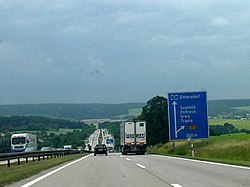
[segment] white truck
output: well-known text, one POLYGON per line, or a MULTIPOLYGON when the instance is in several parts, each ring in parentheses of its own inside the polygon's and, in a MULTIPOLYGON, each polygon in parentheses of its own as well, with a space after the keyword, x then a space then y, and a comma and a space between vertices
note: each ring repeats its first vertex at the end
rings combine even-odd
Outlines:
POLYGON ((128 121, 121 123, 120 129, 121 137, 120 136, 121 144, 121 151, 123 155, 126 155, 128 153, 145 154, 146 150, 146 122, 142 121, 128 121))
POLYGON ((28 152, 37 151, 37 139, 36 135, 28 133, 22 133, 20 134, 12 134, 11 139, 11 152, 28 152))

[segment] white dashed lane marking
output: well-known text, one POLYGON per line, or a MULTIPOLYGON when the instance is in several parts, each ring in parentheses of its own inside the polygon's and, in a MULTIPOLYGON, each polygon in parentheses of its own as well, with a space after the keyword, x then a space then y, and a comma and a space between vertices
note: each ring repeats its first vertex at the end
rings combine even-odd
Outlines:
POLYGON ((183 187, 181 185, 177 184, 170 184, 174 187, 183 187))
POLYGON ((146 167, 142 165, 137 163, 136 165, 141 168, 143 169, 147 168, 146 167))

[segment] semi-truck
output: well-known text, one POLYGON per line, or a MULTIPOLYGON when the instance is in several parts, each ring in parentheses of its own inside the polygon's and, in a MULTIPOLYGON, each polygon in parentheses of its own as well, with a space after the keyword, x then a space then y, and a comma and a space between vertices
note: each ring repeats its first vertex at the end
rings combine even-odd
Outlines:
POLYGON ((123 155, 126 155, 127 153, 144 154, 145 154, 146 150, 146 122, 142 121, 126 121, 121 123, 120 128, 121 151, 123 155))
POLYGON ((12 134, 11 139, 11 152, 26 152, 37 151, 37 139, 36 135, 28 133, 22 133, 20 134, 12 134))

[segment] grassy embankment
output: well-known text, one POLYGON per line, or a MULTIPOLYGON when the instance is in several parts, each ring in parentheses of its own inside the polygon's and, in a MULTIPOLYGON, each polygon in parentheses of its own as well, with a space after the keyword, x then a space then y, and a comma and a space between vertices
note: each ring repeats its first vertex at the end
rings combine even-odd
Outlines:
MULTIPOLYGON (((234 134, 230 135, 226 135, 217 137, 213 136, 206 140, 201 140, 193 141, 195 152, 195 157, 196 159, 213 161, 218 162, 232 164, 247 166, 250 166, 250 134, 234 134)), ((165 144, 160 144, 147 149, 148 153, 151 153, 165 155, 173 155, 173 143, 169 143, 165 144)), ((176 142, 175 149, 176 156, 191 157, 191 153, 190 146, 187 142, 183 141, 179 141, 181 142, 176 142)))
POLYGON ((15 163, 11 164, 11 167, 8 168, 7 165, 0 165, 0 187, 4 186, 5 185, 13 183, 29 177, 33 175, 37 174, 44 170, 54 167, 72 160, 74 160, 81 157, 86 156, 86 154, 74 154, 76 155, 71 155, 64 157, 38 161, 34 162, 30 161, 29 163, 22 162, 19 166, 15 163))

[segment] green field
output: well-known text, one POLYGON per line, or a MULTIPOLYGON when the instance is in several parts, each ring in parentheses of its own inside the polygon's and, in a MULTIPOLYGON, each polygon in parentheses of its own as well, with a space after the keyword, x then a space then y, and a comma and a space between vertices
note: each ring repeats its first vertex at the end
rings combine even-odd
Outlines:
POLYGON ((126 114, 120 115, 115 117, 122 118, 126 118, 128 116, 139 116, 141 114, 142 110, 142 108, 130 108, 132 109, 128 109, 128 113, 126 114))
POLYGON ((242 107, 233 107, 240 110, 244 110, 245 111, 250 112, 250 106, 246 106, 242 107))
POLYGON ((245 120, 229 119, 209 119, 209 125, 225 125, 223 124, 227 123, 231 124, 235 126, 235 128, 240 129, 249 129, 250 131, 250 120, 245 120))
POLYGON ((132 109, 129 109, 128 112, 129 115, 139 116, 141 114, 142 110, 141 108, 136 108, 132 109))

